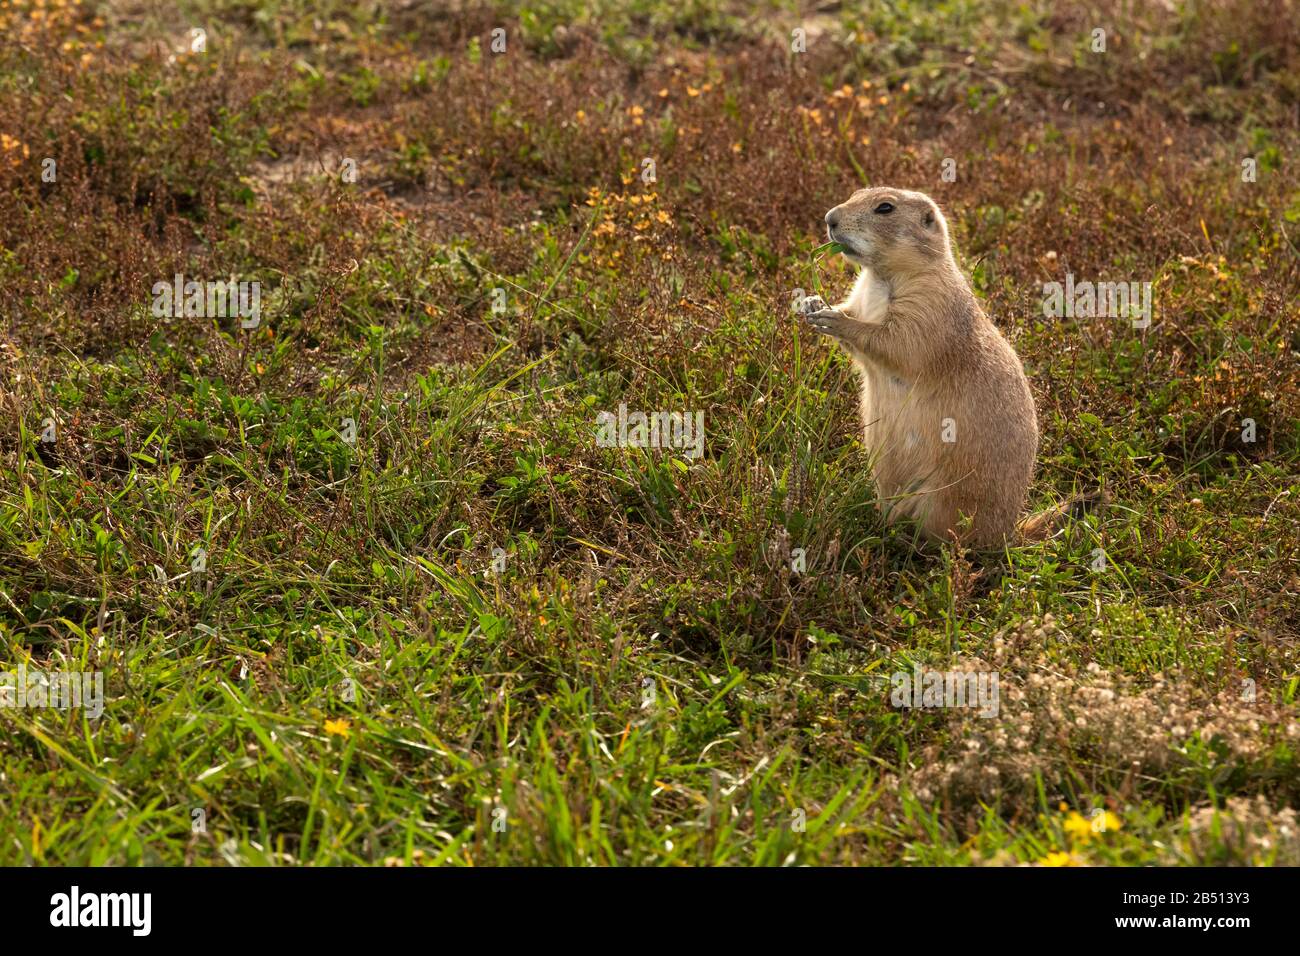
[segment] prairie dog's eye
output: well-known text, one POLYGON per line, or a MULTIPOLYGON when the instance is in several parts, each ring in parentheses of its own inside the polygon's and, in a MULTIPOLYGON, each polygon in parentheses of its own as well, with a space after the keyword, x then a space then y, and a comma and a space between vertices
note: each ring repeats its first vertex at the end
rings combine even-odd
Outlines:
POLYGON ((893 204, 886 201, 887 202, 882 202, 875 207, 874 212, 878 214, 890 214, 895 208, 893 204))

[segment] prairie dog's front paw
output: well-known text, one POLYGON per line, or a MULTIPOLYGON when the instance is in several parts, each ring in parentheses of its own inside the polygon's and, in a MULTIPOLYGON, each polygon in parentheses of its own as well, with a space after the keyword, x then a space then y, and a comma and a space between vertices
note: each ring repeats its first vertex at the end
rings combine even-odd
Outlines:
POLYGON ((825 307, 817 311, 804 315, 804 321, 817 332, 839 338, 847 338, 853 323, 847 316, 833 308, 825 307))
POLYGON ((806 296, 796 301, 794 305, 794 313, 801 315, 809 315, 829 308, 821 296, 813 295, 811 296, 806 296))

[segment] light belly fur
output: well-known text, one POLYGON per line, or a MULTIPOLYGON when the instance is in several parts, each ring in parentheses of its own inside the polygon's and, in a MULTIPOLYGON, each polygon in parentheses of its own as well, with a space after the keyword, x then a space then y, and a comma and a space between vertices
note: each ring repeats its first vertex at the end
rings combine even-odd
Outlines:
POLYGON ((860 409, 864 432, 864 443, 873 460, 874 475, 884 504, 893 514, 919 516, 924 514, 928 496, 938 484, 938 464, 934 459, 934 445, 939 439, 942 416, 928 410, 926 398, 910 383, 875 366, 856 354, 853 358, 861 375, 860 409))

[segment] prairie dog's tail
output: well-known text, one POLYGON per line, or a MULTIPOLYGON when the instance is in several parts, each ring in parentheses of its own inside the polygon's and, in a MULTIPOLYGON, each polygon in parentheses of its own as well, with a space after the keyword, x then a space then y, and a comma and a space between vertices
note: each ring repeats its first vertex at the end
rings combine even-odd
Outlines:
POLYGON ((1022 541, 1031 542, 1045 540, 1058 530, 1067 515, 1077 520, 1090 512, 1103 509, 1108 500, 1104 487, 1091 491, 1075 495, 1056 505, 1021 520, 1016 527, 1022 541))

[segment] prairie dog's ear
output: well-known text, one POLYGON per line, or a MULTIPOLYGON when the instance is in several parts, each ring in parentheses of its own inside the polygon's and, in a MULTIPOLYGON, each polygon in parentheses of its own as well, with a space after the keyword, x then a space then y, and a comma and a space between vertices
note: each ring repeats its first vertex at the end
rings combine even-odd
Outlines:
POLYGON ((927 209, 923 217, 923 225, 927 228, 933 228, 936 220, 934 209, 927 209))

